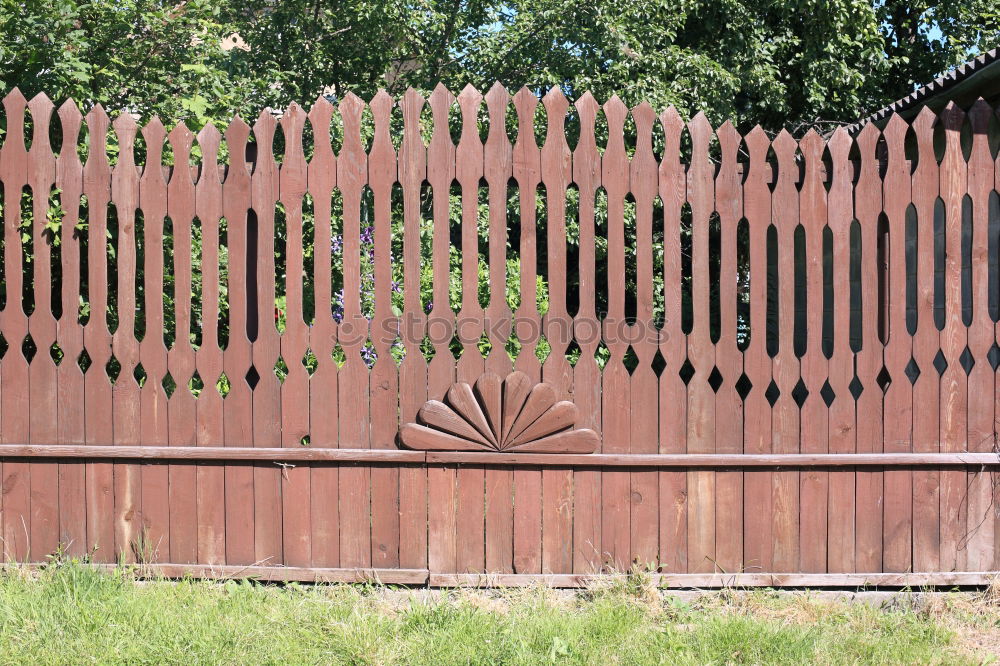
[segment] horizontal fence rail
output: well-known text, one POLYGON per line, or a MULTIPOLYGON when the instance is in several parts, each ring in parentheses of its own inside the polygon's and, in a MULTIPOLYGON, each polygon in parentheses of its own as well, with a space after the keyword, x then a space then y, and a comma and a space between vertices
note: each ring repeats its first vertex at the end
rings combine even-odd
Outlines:
POLYGON ((107 565, 121 558, 164 574, 454 585, 585 584, 596 575, 651 568, 667 583, 699 585, 978 584, 1000 565, 996 494, 1000 287, 1000 167, 997 112, 981 100, 966 111, 955 106, 824 136, 710 125, 708 118, 580 96, 572 105, 561 91, 509 93, 498 83, 484 96, 474 89, 343 98, 261 114, 251 126, 237 116, 224 131, 134 119, 11 92, 4 98, 2 283, 0 297, 0 521, 4 561, 38 563, 57 550, 107 565))

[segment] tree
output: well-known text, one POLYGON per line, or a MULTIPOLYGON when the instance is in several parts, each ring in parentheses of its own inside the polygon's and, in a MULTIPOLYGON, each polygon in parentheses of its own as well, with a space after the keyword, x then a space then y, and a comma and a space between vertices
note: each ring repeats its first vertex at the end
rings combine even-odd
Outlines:
POLYGON ((181 0, 0 0, 0 79, 5 90, 17 86, 28 96, 43 90, 56 100, 71 96, 86 106, 93 103, 202 124, 208 119, 225 120, 235 111, 251 116, 264 106, 283 107, 293 100, 306 104, 322 93, 338 96, 348 90, 368 98, 381 86, 396 94, 410 85, 427 90, 440 80, 455 89, 470 82, 485 90, 496 79, 511 88, 561 86, 572 96, 590 88, 600 100, 616 92, 630 105, 646 98, 657 107, 673 103, 686 115, 703 108, 714 122, 733 117, 742 127, 759 121, 769 129, 828 121, 850 122, 911 90, 974 53, 1000 45, 1000 11, 991 0, 951 0, 939 3, 892 0, 785 0, 781 2, 754 0, 426 0, 346 0, 335 4, 318 0, 181 0))

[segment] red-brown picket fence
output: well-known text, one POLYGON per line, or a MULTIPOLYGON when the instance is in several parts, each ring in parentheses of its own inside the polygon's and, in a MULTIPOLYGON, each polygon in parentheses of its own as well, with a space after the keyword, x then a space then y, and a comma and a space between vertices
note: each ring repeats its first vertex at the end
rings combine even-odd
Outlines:
POLYGON ((58 549, 102 563, 139 561, 169 575, 251 575, 274 579, 362 580, 440 585, 531 582, 578 586, 596 573, 651 567, 669 585, 983 584, 1000 559, 993 474, 996 470, 1000 173, 990 132, 996 113, 983 102, 862 129, 801 137, 712 126, 701 113, 686 124, 677 113, 581 96, 572 107, 557 88, 541 99, 495 85, 484 98, 470 86, 456 98, 440 85, 427 100, 411 89, 398 102, 381 92, 367 104, 355 96, 261 115, 252 128, 236 117, 226 130, 165 129, 156 118, 140 130, 132 117, 62 105, 9 93, 0 163, 4 205, 0 453, 3 552, 6 561, 41 562, 58 549))

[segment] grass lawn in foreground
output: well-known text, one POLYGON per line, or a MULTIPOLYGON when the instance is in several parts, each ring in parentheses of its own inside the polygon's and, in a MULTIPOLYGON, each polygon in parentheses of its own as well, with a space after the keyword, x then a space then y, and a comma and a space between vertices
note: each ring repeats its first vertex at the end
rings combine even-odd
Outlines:
POLYGON ((105 574, 74 564, 63 564, 40 571, 10 570, 0 575, 0 662, 19 664, 93 663, 472 664, 717 664, 996 663, 991 655, 1000 645, 1000 604, 994 592, 899 596, 881 607, 809 594, 730 590, 683 600, 649 586, 640 574, 626 583, 575 593, 542 589, 437 592, 351 585, 277 586, 246 582, 138 581, 127 569, 105 574))

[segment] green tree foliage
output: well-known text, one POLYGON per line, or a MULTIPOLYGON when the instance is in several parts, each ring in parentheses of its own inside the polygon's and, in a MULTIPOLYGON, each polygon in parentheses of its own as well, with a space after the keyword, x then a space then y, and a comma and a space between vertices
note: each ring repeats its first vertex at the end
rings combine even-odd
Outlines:
POLYGON ((0 7, 0 84, 5 90, 18 85, 27 96, 43 90, 55 99, 71 96, 86 106, 94 103, 201 124, 208 119, 224 120, 235 111, 252 116, 263 106, 282 107, 294 100, 307 103, 323 92, 336 96, 350 89, 365 98, 382 86, 397 94, 409 85, 427 90, 441 79, 455 90, 470 82, 484 89, 498 79, 510 88, 562 86, 571 96, 589 88, 602 100, 615 91, 630 105, 646 98, 656 106, 675 104, 686 115, 703 108, 716 123, 727 116, 742 125, 761 121, 768 129, 827 121, 849 121, 903 95, 971 54, 1000 44, 1000 10, 993 0, 951 0, 939 3, 892 0, 680 0, 387 0, 245 0, 2 0, 0 7))

